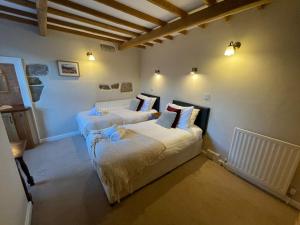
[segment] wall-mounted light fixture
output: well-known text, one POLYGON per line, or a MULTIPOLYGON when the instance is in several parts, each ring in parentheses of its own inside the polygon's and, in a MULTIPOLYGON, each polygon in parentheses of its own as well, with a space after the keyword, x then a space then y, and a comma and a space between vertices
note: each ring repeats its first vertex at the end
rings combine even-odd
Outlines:
POLYGON ((87 52, 88 60, 91 61, 95 61, 95 58, 92 52, 87 52))
POLYGON ((155 75, 160 75, 160 70, 158 69, 155 70, 155 75))
POLYGON ((235 50, 240 48, 241 46, 241 42, 234 42, 232 40, 226 49, 224 55, 227 56, 231 56, 235 54, 235 50))
POLYGON ((197 74, 198 70, 198 68, 197 67, 193 67, 191 73, 191 75, 193 75, 197 74))

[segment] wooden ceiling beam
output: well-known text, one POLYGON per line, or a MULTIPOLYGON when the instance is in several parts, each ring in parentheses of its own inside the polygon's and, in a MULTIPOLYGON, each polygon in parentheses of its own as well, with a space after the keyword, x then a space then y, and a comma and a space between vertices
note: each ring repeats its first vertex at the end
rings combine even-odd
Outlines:
POLYGON ((144 34, 129 41, 121 45, 119 49, 124 49, 138 45, 147 42, 154 40, 162 36, 170 35, 170 34, 181 31, 189 27, 195 26, 221 19, 227 16, 235 14, 254 8, 258 7, 260 5, 266 4, 271 2, 271 0, 238 0, 240 1, 232 0, 225 0, 215 4, 211 6, 189 15, 188 16, 168 24, 163 27, 153 30, 151 32, 144 34))
MULTIPOLYGON (((114 38, 126 41, 130 40, 131 38, 115 34, 92 28, 65 21, 60 20, 53 18, 49 18, 48 17, 47 22, 52 23, 59 25, 64 26, 75 29, 79 29, 85 31, 94 33, 100 35, 108 36, 110 38, 114 38)), ((36 20, 37 20, 37 16, 35 14, 23 11, 0 5, 0 10, 3 11, 17 15, 35 19, 36 20)))
POLYGON ((154 41, 154 42, 162 44, 160 43, 163 43, 163 41, 159 39, 156 39, 152 41, 154 41))
POLYGON ((77 10, 99 18, 104 19, 111 22, 121 25, 133 28, 134 29, 146 32, 152 31, 149 28, 133 23, 127 21, 110 15, 82 5, 78 4, 74 2, 63 0, 50 0, 50 1, 63 6, 77 10))
POLYGON ((131 38, 119 35, 112 33, 107 32, 92 28, 80 25, 77 24, 64 21, 55 19, 53 18, 48 18, 48 22, 63 26, 65 26, 70 28, 83 30, 89 32, 95 33, 95 34, 107 36, 110 38, 114 38, 119 39, 125 41, 127 41, 131 39, 131 38))
POLYGON ((121 41, 97 35, 83 32, 82 31, 74 30, 62 27, 50 24, 48 24, 49 29, 51 29, 67 33, 78 35, 95 39, 111 42, 119 44, 118 45, 123 43, 123 41, 121 41))
POLYGON ((35 3, 25 0, 5 0, 5 1, 13 3, 26 7, 34 9, 36 9, 36 7, 35 3))
POLYGON ((208 25, 204 23, 200 25, 198 25, 198 26, 203 29, 205 29, 207 26, 208 25))
POLYGON ((218 1, 214 0, 203 0, 204 3, 209 6, 214 4, 218 1))
MULTIPOLYGON (((49 24, 46 26, 50 29, 51 29, 64 32, 78 35, 95 39, 112 42, 117 44, 119 45, 123 43, 123 41, 121 41, 105 37, 80 31, 74 30, 67 28, 62 27, 55 25, 49 24)), ((32 20, 6 14, 4 13, 0 13, 0 18, 1 18, 17 22, 25 24, 34 25, 38 25, 38 22, 32 20)))
POLYGON ((16 22, 25 24, 34 25, 34 26, 38 25, 37 21, 32 20, 19 17, 14 16, 0 12, 0 18, 16 22))
MULTIPOLYGON (((104 23, 90 19, 80 16, 70 13, 56 9, 49 7, 48 8, 48 13, 58 16, 74 20, 103 28, 109 30, 115 31, 121 33, 132 36, 136 36, 140 35, 139 33, 131 31, 121 28, 104 23)), ((30 8, 35 9, 35 4, 32 2, 27 1, 23 0, 7 0, 5 1, 9 2, 22 6, 30 8)))
POLYGON ((33 18, 33 19, 37 20, 37 15, 32 13, 20 10, 19 10, 12 8, 6 6, 0 5, 0 10, 3 11, 10 13, 15 14, 26 17, 33 18))
POLYGON ((146 49, 146 46, 140 45, 136 46, 135 47, 143 49, 146 49))
POLYGON ((227 23, 230 19, 231 21, 232 16, 230 15, 228 16, 227 16, 224 18, 227 23))
POLYGON ((187 35, 188 34, 188 30, 183 30, 178 33, 180 33, 184 35, 187 35))
POLYGON ((47 35, 47 15, 48 1, 46 0, 37 0, 36 2, 36 6, 38 22, 39 31, 40 35, 45 36, 47 35))
POLYGON ((173 40, 173 36, 171 35, 167 35, 163 37, 170 40, 173 40))
POLYGON ((157 25, 162 26, 166 24, 166 22, 154 17, 150 15, 137 10, 126 5, 121 3, 114 0, 93 0, 95 1, 108 6, 115 9, 123 12, 130 15, 138 18, 149 22, 157 25))
POLYGON ((154 4, 159 7, 168 11, 180 17, 184 17, 188 15, 188 13, 181 9, 176 6, 167 0, 147 0, 150 2, 153 4, 154 4))
POLYGON ((149 42, 147 42, 145 43, 143 44, 151 47, 155 45, 154 44, 149 42))

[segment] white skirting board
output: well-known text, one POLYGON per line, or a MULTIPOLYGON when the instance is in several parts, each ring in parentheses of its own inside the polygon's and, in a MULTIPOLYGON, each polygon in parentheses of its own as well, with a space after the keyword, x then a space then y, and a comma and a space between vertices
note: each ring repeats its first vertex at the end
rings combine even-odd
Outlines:
POLYGON ((40 139, 40 143, 55 141, 61 140, 65 138, 75 136, 80 134, 80 132, 78 131, 73 131, 71 132, 70 132, 58 135, 45 138, 40 139))
POLYGON ((27 207, 25 220, 24 225, 31 225, 32 210, 32 203, 30 200, 27 204, 27 207))

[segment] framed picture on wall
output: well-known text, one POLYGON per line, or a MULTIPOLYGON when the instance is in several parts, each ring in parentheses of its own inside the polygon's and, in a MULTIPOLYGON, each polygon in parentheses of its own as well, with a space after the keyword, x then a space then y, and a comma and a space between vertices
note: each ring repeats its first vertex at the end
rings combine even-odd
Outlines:
POLYGON ((59 73, 60 76, 79 77, 80 75, 79 70, 79 66, 78 62, 66 61, 59 60, 57 61, 59 73))

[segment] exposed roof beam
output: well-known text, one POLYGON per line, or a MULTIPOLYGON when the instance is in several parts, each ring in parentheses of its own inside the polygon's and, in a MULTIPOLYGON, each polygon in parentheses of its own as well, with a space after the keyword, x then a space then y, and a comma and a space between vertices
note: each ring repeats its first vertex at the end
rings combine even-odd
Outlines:
MULTIPOLYGON (((115 34, 92 28, 65 21, 60 20, 53 18, 49 18, 48 17, 47 22, 52 23, 63 26, 66 26, 70 28, 83 30, 84 31, 91 32, 100 35, 109 36, 107 37, 119 39, 125 41, 127 41, 131 39, 131 38, 115 34)), ((0 10, 17 15, 35 19, 36 21, 37 17, 35 14, 23 11, 0 5, 0 10)))
POLYGON ((113 39, 101 36, 100 36, 93 34, 87 33, 80 31, 70 29, 54 25, 50 24, 48 24, 49 29, 51 29, 64 32, 78 35, 95 39, 111 42, 119 44, 123 43, 124 42, 113 39))
POLYGON ((12 8, 6 6, 0 5, 0 10, 3 11, 10 13, 15 14, 26 17, 33 18, 33 19, 37 20, 37 15, 32 13, 20 10, 19 10, 12 8))
POLYGON ((36 3, 37 14, 38 22, 39 31, 40 35, 45 36, 47 35, 47 15, 48 1, 46 0, 37 0, 36 3))
POLYGON ((130 15, 152 23, 155 24, 162 26, 166 24, 166 22, 154 17, 150 15, 137 10, 126 5, 121 3, 114 0, 93 0, 95 1, 106 5, 110 7, 118 10, 130 15))
POLYGON ((153 30, 150 32, 135 38, 121 45, 119 49, 124 49, 154 40, 162 36, 165 36, 177 32, 181 31, 189 27, 208 23, 217 20, 221 19, 229 15, 236 14, 249 9, 257 7, 260 5, 266 4, 271 2, 271 0, 238 0, 240 1, 232 0, 225 0, 215 4, 211 6, 189 15, 188 16, 168 24, 163 27, 153 30))
POLYGON ((109 36, 107 37, 119 39, 125 41, 127 41, 131 39, 131 38, 119 35, 112 33, 107 32, 92 28, 80 25, 77 24, 64 21, 55 19, 53 18, 48 18, 48 22, 63 26, 64 26, 75 29, 79 29, 85 31, 94 33, 100 35, 109 36))
POLYGON ((14 16, 0 12, 0 18, 13 21, 16 22, 32 25, 36 25, 34 26, 38 25, 37 21, 29 20, 31 19, 26 19, 19 17, 14 16))
MULTIPOLYGON (((100 40, 107 41, 119 44, 123 43, 124 42, 113 39, 97 35, 74 30, 58 26, 50 24, 48 24, 48 28, 51 29, 64 32, 78 35, 91 38, 100 40)), ((27 24, 34 25, 38 25, 38 22, 32 20, 14 16, 3 13, 0 13, 0 18, 1 18, 17 22, 27 24)))
POLYGON ((159 43, 163 43, 163 41, 159 39, 156 39, 152 41, 155 41, 153 42, 159 43))
POLYGON ((232 17, 231 15, 230 15, 228 16, 227 16, 224 18, 227 23, 232 17))
POLYGON ((145 43, 143 44, 151 47, 155 45, 149 42, 145 42, 147 43, 145 43))
POLYGON ((146 46, 140 45, 136 46, 135 47, 143 49, 146 49, 146 46))
POLYGON ((204 3, 209 6, 214 4, 218 1, 214 0, 203 0, 204 3))
POLYGON ((103 19, 110 21, 114 23, 129 27, 142 31, 147 32, 148 32, 152 29, 150 29, 146 27, 135 24, 118 18, 93 9, 76 3, 74 2, 63 0, 50 0, 50 1, 64 6, 70 8, 89 14, 97 17, 103 19))
POLYGON ((183 30, 178 33, 180 33, 184 35, 187 35, 188 31, 189 30, 183 30))
MULTIPOLYGON (((48 13, 67 18, 74 20, 75 20, 99 27, 110 30, 125 34, 132 36, 137 36, 140 34, 139 33, 131 31, 121 28, 104 23, 90 19, 80 16, 63 11, 49 7, 48 8, 48 13)), ((34 9, 35 9, 35 5, 33 2, 29 2, 24 0, 7 0, 5 1, 9 2, 26 7, 28 7, 34 9)))
POLYGON ((173 36, 171 35, 167 35, 163 37, 170 40, 173 40, 173 36))
POLYGON ((150 2, 158 6, 159 7, 164 9, 180 17, 184 17, 188 15, 188 13, 181 9, 176 6, 168 1, 169 0, 147 0, 150 2))
POLYGON ((204 23, 200 25, 198 25, 198 26, 203 29, 205 29, 207 26, 208 25, 204 23))
POLYGON ((5 0, 5 1, 13 3, 27 7, 34 9, 36 9, 36 7, 35 3, 25 0, 5 0))

